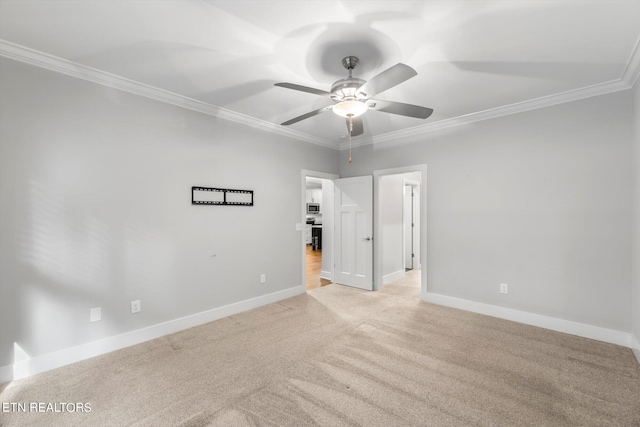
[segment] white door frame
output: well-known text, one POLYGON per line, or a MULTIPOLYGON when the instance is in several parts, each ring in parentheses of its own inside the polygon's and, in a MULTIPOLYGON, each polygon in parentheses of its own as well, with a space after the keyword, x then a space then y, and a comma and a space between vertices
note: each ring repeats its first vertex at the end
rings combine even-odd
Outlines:
MULTIPOLYGON (((301 172, 301 218, 301 258, 301 283, 306 293, 306 245, 304 229, 306 222, 306 176, 311 177, 332 180, 340 178, 338 174, 302 169, 301 172)), ((332 267, 331 272, 333 280, 334 251, 332 249, 331 254, 331 260, 330 262, 332 267)), ((325 232, 333 234, 333 230, 323 230, 323 236, 325 232)), ((327 202, 323 200, 323 204, 327 202)), ((332 237, 330 241, 334 241, 332 237)))
POLYGON ((421 296, 422 300, 426 300, 427 290, 427 274, 428 270, 427 255, 427 164, 386 169, 373 171, 374 183, 374 204, 373 217, 374 223, 374 261, 373 265, 374 269, 374 291, 382 289, 383 279, 383 273, 382 269, 383 261, 382 256, 383 234, 381 217, 380 188, 380 180, 382 176, 414 172, 421 172, 420 197, 420 253, 421 275, 421 296))

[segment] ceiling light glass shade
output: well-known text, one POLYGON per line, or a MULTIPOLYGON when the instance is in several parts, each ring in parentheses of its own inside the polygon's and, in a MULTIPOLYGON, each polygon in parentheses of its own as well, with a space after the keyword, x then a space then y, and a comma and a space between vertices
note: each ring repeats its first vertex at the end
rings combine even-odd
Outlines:
POLYGON ((364 102, 352 100, 346 100, 348 101, 343 101, 333 106, 333 112, 340 116, 347 118, 350 117, 357 117, 365 113, 368 109, 367 105, 364 102))

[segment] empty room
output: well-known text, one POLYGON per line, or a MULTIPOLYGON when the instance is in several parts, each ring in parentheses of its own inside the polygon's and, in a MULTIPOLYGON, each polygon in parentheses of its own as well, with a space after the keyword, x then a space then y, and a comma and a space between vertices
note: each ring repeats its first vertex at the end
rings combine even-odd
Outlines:
POLYGON ((640 0, 481 1, 229 0, 0 0, 0 426, 640 426, 640 0))

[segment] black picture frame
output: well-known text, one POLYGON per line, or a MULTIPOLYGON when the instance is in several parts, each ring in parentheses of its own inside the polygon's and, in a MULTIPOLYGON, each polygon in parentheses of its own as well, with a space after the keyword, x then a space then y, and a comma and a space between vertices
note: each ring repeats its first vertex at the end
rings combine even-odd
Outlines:
POLYGON ((194 186, 193 185, 191 201, 192 205, 212 205, 235 206, 254 206, 254 201, 253 196, 254 192, 250 190, 229 189, 194 186))

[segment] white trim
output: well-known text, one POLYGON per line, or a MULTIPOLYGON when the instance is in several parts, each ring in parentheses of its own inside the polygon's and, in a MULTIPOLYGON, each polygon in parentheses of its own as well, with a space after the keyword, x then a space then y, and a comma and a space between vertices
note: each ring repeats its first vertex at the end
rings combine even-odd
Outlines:
POLYGON ((317 137, 289 128, 252 117, 194 99, 132 80, 110 73, 70 61, 0 39, 0 55, 5 57, 109 87, 177 106, 273 133, 334 149, 339 148, 339 143, 317 137))
POLYGON ((53 352, 14 363, 14 365, 0 366, 0 383, 7 382, 23 378, 107 353, 144 342, 183 330, 214 321, 268 304, 283 300, 307 292, 303 286, 298 286, 279 291, 231 304, 136 330, 53 352))
POLYGON ((383 281, 381 282, 385 285, 399 279, 403 277, 405 273, 405 272, 404 268, 403 270, 399 270, 395 272, 383 276, 383 281))
POLYGON ((629 333, 576 322, 492 305, 477 302, 428 292, 422 294, 422 299, 427 302, 482 314, 560 332, 631 348, 633 348, 633 336, 629 333))
POLYGON ((632 343, 631 347, 634 354, 639 364, 640 364, 640 342, 632 333, 631 339, 631 343, 632 343))
POLYGON ((332 281, 332 273, 329 271, 321 271, 320 275, 321 279, 323 279, 327 280, 332 281))
MULTIPOLYGON (((421 267, 428 268, 427 257, 427 164, 416 165, 378 170, 373 170, 374 212, 373 210, 374 220, 374 257, 373 264, 374 270, 373 285, 375 291, 380 290, 384 284, 382 268, 383 262, 382 246, 384 245, 383 238, 383 227, 380 214, 381 210, 380 195, 380 178, 385 175, 419 172, 421 173, 420 186, 420 263, 421 267)), ((422 268, 421 277, 421 289, 422 293, 427 293, 427 270, 422 268)))
POLYGON ((635 84, 640 74, 640 38, 639 38, 631 55, 624 72, 621 79, 631 87, 635 84))
MULTIPOLYGON (((338 174, 302 169, 301 174, 301 222, 303 230, 306 223, 306 176, 331 180, 339 179, 340 176, 338 174)), ((301 235, 301 283, 306 293, 306 246, 305 235, 304 231, 301 235)), ((329 280, 333 280, 332 272, 328 273, 329 278, 322 276, 328 272, 322 272, 320 277, 329 280)), ((329 264, 334 265, 334 249, 331 252, 331 260, 329 264)), ((333 234, 333 230, 323 229, 323 233, 328 232, 333 234)))
MULTIPOLYGON (((43 68, 142 96, 252 127, 310 143, 338 150, 348 150, 348 145, 307 134, 293 129, 262 120, 135 81, 32 49, 0 39, 0 55, 9 58, 43 68)), ((545 107, 628 89, 632 86, 640 73, 640 40, 631 55, 621 79, 610 81, 517 103, 438 121, 397 131, 360 139, 352 143, 352 148, 386 142, 393 142, 425 133, 545 107)))
MULTIPOLYGON (((555 105, 628 89, 632 86, 621 80, 615 80, 547 96, 469 114, 433 122, 426 124, 361 139, 352 143, 352 148, 368 145, 399 141, 427 133, 453 127, 501 117, 555 105)), ((345 145, 340 145, 341 152, 349 148, 345 145)))

